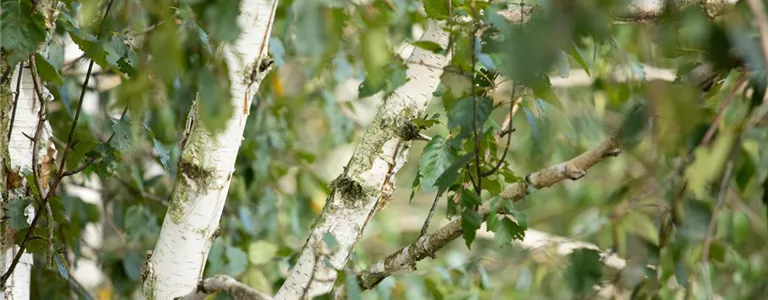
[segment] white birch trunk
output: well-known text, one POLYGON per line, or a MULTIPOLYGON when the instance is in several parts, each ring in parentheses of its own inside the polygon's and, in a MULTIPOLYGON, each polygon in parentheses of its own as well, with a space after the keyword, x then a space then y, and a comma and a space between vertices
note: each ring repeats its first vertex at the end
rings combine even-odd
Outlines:
POLYGON ((156 247, 142 272, 143 286, 142 296, 146 299, 171 299, 191 293, 201 278, 211 244, 215 238, 241 141, 251 102, 266 72, 259 72, 260 63, 266 56, 277 0, 244 0, 238 22, 243 31, 235 44, 225 46, 224 54, 229 65, 232 97, 231 102, 234 107, 234 113, 223 132, 215 135, 205 130, 198 118, 196 103, 188 117, 187 134, 179 162, 177 179, 156 247))
MULTIPOLYGON (((32 170, 33 142, 23 135, 25 134, 31 137, 35 135, 39 112, 41 105, 35 93, 30 69, 26 66, 23 70, 15 119, 13 125, 12 133, 8 146, 8 152, 10 160, 10 172, 21 175, 24 170, 32 170)), ((2 299, 30 299, 30 282, 33 259, 30 254, 24 253, 14 271, 3 290, 2 299)), ((14 233, 6 227, 4 239, 5 254, 3 272, 7 271, 20 248, 14 245, 14 233)), ((25 192, 29 184, 22 176, 19 188, 9 189, 9 202, 30 196, 25 192)), ((49 141, 50 129, 44 130, 40 138, 39 149, 37 149, 38 161, 42 162, 47 153, 46 143, 53 147, 53 143, 49 141)), ((13 73, 11 83, 11 90, 16 93, 15 84, 18 79, 18 65, 13 73)), ((29 223, 34 216, 34 210, 31 205, 26 209, 29 223)))
MULTIPOLYGON (((448 63, 448 57, 416 47, 408 60, 407 76, 410 80, 393 92, 385 101, 342 174, 333 182, 333 189, 320 216, 314 225, 297 263, 274 299, 298 299, 302 297, 310 298, 327 293, 332 289, 338 270, 343 269, 353 248, 376 209, 385 205, 394 190, 395 175, 405 162, 410 144, 409 135, 413 133, 412 120, 419 117, 424 111, 435 90, 439 83, 443 68, 448 63), (329 249, 322 240, 326 233, 333 235, 338 245, 333 249, 329 249), (330 262, 330 267, 325 263, 326 259, 330 262)), ((431 23, 420 40, 434 42, 445 48, 448 43, 448 32, 444 31, 440 23, 431 23)))
MULTIPOLYGON (((44 186, 39 187, 44 193, 48 191, 46 183, 51 173, 56 154, 56 150, 52 138, 52 131, 48 122, 44 122, 38 144, 38 149, 33 149, 33 142, 24 135, 34 137, 37 130, 38 116, 42 106, 35 90, 28 59, 24 61, 24 68, 19 75, 20 65, 14 66, 5 65, 4 56, 1 69, 10 68, 12 73, 9 82, 3 84, 0 90, 0 137, 0 183, 2 185, 2 205, 5 209, 11 201, 33 197, 28 189, 29 185, 22 173, 26 171, 32 171, 33 155, 37 155, 37 167, 41 170, 40 179, 44 186), (10 176, 17 179, 13 186, 9 186, 6 181, 10 176), (20 74, 21 82, 18 91, 16 89, 20 74), (19 93, 17 101, 14 108, 15 93, 19 93), (15 109, 15 117, 13 123, 10 122, 15 109), (9 129, 12 134, 7 136, 9 129)), ((19 262, 0 293, 0 300, 29 300, 30 296, 31 272, 34 257, 25 252, 20 258, 19 262)), ((9 269, 19 249, 15 244, 15 231, 4 221, 0 235, 1 246, 0 264, 3 274, 9 269)), ((37 8, 44 16, 47 34, 45 42, 40 45, 39 52, 46 56, 47 47, 52 37, 58 12, 57 8, 58 0, 39 1, 37 8)), ((35 213, 33 206, 30 204, 24 212, 30 224, 35 213)), ((39 87, 44 98, 52 97, 41 83, 39 87)))

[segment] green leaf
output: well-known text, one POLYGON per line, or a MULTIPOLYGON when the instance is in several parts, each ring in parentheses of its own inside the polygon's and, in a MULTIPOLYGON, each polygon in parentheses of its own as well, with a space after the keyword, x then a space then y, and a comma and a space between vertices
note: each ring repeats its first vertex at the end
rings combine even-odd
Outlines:
POLYGON ((30 199, 26 198, 18 198, 11 201, 8 205, 8 223, 12 229, 17 230, 25 229, 29 227, 29 224, 26 209, 32 203, 30 199))
POLYGON ((582 248, 573 251, 569 256, 570 265, 566 269, 564 275, 567 281, 569 289, 576 294, 584 294, 592 291, 592 287, 596 284, 598 284, 602 276, 602 266, 599 253, 595 250, 582 248))
POLYGON ((482 216, 478 212, 473 209, 464 209, 462 216, 461 223, 463 231, 463 236, 467 247, 471 249, 471 245, 476 236, 476 231, 479 229, 482 222, 482 216))
POLYGON ((122 153, 127 152, 133 149, 135 141, 134 136, 131 130, 131 124, 126 119, 122 119, 112 125, 112 128, 114 133, 114 137, 110 144, 113 148, 122 153))
POLYGON ((233 277, 237 277, 244 272, 247 266, 248 262, 248 255, 242 250, 237 247, 231 246, 226 247, 225 255, 227 259, 226 273, 233 277))
MULTIPOLYGON (((157 75, 158 79, 170 86, 175 79, 185 73, 183 62, 182 50, 178 36, 180 29, 174 22, 163 22, 150 32, 148 37, 147 44, 152 60, 149 66, 153 73, 157 75)), ((202 94, 203 86, 212 85, 220 81, 228 81, 228 76, 219 73, 219 77, 213 78, 198 77, 198 84, 202 94), (207 84, 201 84, 200 80, 209 80, 208 82, 202 81, 207 84)), ((208 71, 207 67, 204 71, 208 71)))
POLYGON ((137 282, 141 280, 141 273, 142 259, 140 255, 134 251, 128 251, 123 258, 121 262, 123 270, 127 276, 129 278, 133 281, 137 281, 137 282))
POLYGON ((588 64, 585 61, 577 45, 573 42, 571 42, 569 46, 566 48, 566 52, 580 65, 589 76, 591 76, 591 75, 588 64))
POLYGON ((240 1, 236 0, 218 0, 215 4, 207 6, 203 16, 207 25, 208 33, 217 40, 233 43, 241 33, 241 29, 238 24, 238 17, 240 14, 240 1))
POLYGON ((445 191, 458 180, 461 174, 461 169, 465 167, 470 160, 474 157, 474 153, 468 153, 463 156, 457 160, 446 169, 443 172, 437 179, 435 184, 440 192, 445 191))
POLYGON ((707 187, 710 182, 718 177, 724 165, 730 151, 735 134, 732 130, 723 130, 716 139, 713 146, 709 148, 697 148, 694 152, 694 162, 686 169, 685 176, 688 180, 690 189, 697 197, 702 198, 707 197, 707 187))
POLYGON ((248 248, 248 260, 251 264, 256 265, 261 265, 270 262, 275 256, 278 250, 278 246, 272 243, 265 241, 261 240, 250 244, 248 248))
POLYGON ((436 135, 428 142, 419 161, 419 174, 421 177, 420 182, 422 191, 427 193, 437 191, 436 181, 457 159, 456 150, 451 146, 443 136, 436 135))
POLYGON ((148 208, 142 205, 136 205, 129 207, 125 213, 124 226, 126 230, 128 241, 134 241, 145 237, 152 238, 154 237, 161 231, 157 224, 156 217, 148 208))
POLYGON ((345 281, 347 299, 354 300, 362 300, 362 291, 357 281, 354 273, 348 271, 345 272, 346 276, 345 281))
POLYGON ((380 71, 389 63, 391 59, 389 43, 388 44, 389 36, 384 28, 372 28, 362 35, 361 46, 363 64, 366 71, 366 80, 370 82, 371 86, 379 86, 385 79, 387 75, 380 71))
POLYGON ((494 240, 500 247, 504 247, 510 245, 512 239, 523 240, 525 235, 525 229, 517 223, 507 217, 500 217, 496 227, 495 228, 494 240))
POLYGON ((655 226, 653 220, 647 215, 637 212, 633 212, 625 215, 622 219, 622 224, 628 229, 626 230, 630 232, 641 237, 648 242, 658 246, 659 242, 658 230, 655 226))
POLYGON ((440 124, 440 121, 436 119, 428 119, 430 120, 422 119, 416 119, 412 122, 416 125, 422 128, 422 129, 426 129, 438 124, 440 124))
POLYGON ((645 128, 646 120, 646 105, 642 102, 637 102, 629 104, 625 113, 623 121, 618 131, 617 136, 620 141, 622 146, 626 148, 633 148, 641 139, 641 134, 645 128))
POLYGON ((445 0, 424 0, 423 3, 426 14, 428 18, 436 20, 444 20, 448 18, 449 11, 448 2, 445 0))
POLYGON ((738 211, 734 213, 732 220, 732 238, 735 245, 741 245, 745 240, 751 230, 751 225, 748 217, 745 212, 738 211))
POLYGON ((51 82, 60 85, 62 84, 62 79, 59 73, 56 69, 48 60, 38 53, 35 53, 35 60, 37 68, 37 71, 42 80, 46 82, 51 82))
POLYGON ((555 106, 561 109, 563 108, 562 103, 552 89, 550 84, 548 76, 544 80, 540 80, 531 85, 531 87, 535 96, 546 101, 555 106))
POLYGON ((205 128, 209 131, 215 134, 221 133, 226 127, 228 120, 236 113, 243 113, 241 112, 235 112, 231 100, 231 94, 229 88, 229 80, 227 75, 217 76, 207 69, 198 74, 199 99, 197 112, 205 128))
POLYGON ((416 47, 436 53, 442 53, 444 50, 440 45, 434 42, 430 41, 417 41, 412 44, 416 47))
POLYGON ((462 206, 466 208, 471 209, 482 204, 482 201, 480 197, 470 190, 465 189, 461 191, 461 197, 460 202, 462 206))
POLYGON ((44 41, 45 37, 45 31, 44 18, 37 10, 33 10, 31 1, 3 0, 1 3, 2 9, 0 15, 0 36, 2 36, 2 49, 8 52, 7 63, 12 66, 27 59, 28 55, 36 51, 38 43, 44 41))
POLYGON ((106 59, 107 53, 99 40, 97 40, 96 36, 84 31, 78 26, 76 21, 64 11, 60 11, 59 16, 61 22, 60 23, 64 29, 68 32, 74 43, 85 53, 87 57, 94 60, 94 62, 105 68, 109 66, 109 64, 106 59))
MULTIPOLYGON (((461 128, 459 135, 455 137, 455 141, 459 142, 463 139, 473 137, 474 121, 474 99, 470 96, 459 101, 454 108, 448 112, 448 125, 451 130, 457 128, 461 128)), ((481 97, 477 99, 478 103, 477 112, 477 127, 479 131, 484 125, 490 114, 493 109, 493 101, 487 97, 481 97)))

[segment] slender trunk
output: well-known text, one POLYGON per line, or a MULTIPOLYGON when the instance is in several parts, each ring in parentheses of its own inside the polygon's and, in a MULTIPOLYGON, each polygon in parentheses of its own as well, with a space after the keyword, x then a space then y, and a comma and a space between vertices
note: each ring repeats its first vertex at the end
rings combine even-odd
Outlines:
POLYGON ((225 131, 215 135, 206 130, 198 119, 196 103, 188 117, 187 134, 179 161, 177 179, 157 244, 142 272, 143 286, 142 296, 147 299, 170 299, 185 295, 194 290, 201 278, 211 244, 215 238, 230 182, 252 99, 266 73, 261 64, 266 61, 267 46, 277 1, 273 0, 244 0, 238 21, 243 31, 235 44, 226 46, 224 52, 230 71, 232 102, 235 114, 228 120, 225 131))
MULTIPOLYGON (((0 74, 12 74, 0 87, 0 147, 0 182, 2 198, 2 209, 0 213, 3 220, 0 230, 0 242, 3 255, 0 255, 0 264, 4 273, 8 270, 19 249, 15 244, 16 229, 12 228, 4 215, 12 202, 25 201, 33 198, 32 190, 23 173, 37 167, 40 172, 41 191, 47 192, 47 180, 51 173, 56 154, 56 150, 52 138, 52 132, 48 121, 43 122, 36 149, 33 142, 27 136, 34 137, 38 129, 38 119, 44 100, 38 98, 30 67, 30 60, 25 60, 22 65, 11 66, 7 64, 7 54, 3 49, 0 65, 0 74), (33 166, 33 156, 37 156, 34 161, 37 165, 33 166)), ((30 298, 31 271, 33 260, 32 254, 24 253, 20 258, 19 262, 0 293, 0 300, 25 300, 30 298)), ((36 3, 36 10, 44 16, 45 26, 47 33, 45 41, 37 49, 43 56, 47 55, 47 48, 54 32, 58 1, 48 0, 36 3)), ((29 223, 34 216, 35 212, 31 201, 24 211, 29 223)), ((39 92, 46 98, 52 97, 42 84, 38 82, 39 92)))
MULTIPOLYGON (((342 174, 333 183, 333 190, 327 200, 322 213, 314 225, 297 263, 284 284, 275 297, 277 299, 298 299, 302 297, 310 298, 327 293, 332 289, 338 271, 343 268, 355 244, 362 234, 364 228, 378 207, 385 205, 394 190, 395 174, 405 162, 411 139, 417 131, 411 122, 424 112, 433 92, 439 83, 443 68, 448 63, 448 57, 436 54, 416 47, 408 60, 407 76, 410 80, 393 92, 385 101, 342 174), (327 233, 333 235, 338 245, 330 250, 322 240, 327 233), (326 258, 331 264, 325 263, 326 258)), ((448 43, 448 32, 444 31, 441 24, 431 22, 420 40, 434 42, 445 48, 448 43)))

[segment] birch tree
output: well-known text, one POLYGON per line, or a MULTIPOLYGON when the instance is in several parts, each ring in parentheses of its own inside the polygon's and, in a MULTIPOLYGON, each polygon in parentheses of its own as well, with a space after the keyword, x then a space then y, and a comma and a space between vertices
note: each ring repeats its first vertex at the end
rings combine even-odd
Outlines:
POLYGON ((33 6, 3 2, 3 13, 15 10, 21 12, 26 11, 30 14, 39 14, 40 18, 31 20, 30 28, 25 29, 38 33, 37 41, 23 48, 13 42, 3 45, 0 66, 0 73, 5 74, 0 91, 0 130, 3 134, 0 144, 0 177, 2 198, 3 218, 9 221, 2 224, 2 262, 3 270, 1 299, 30 299, 32 256, 14 243, 17 235, 23 235, 37 213, 32 201, 40 201, 50 188, 47 182, 52 176, 57 148, 53 143, 50 126, 45 120, 46 106, 52 97, 42 84, 37 62, 46 64, 47 49, 54 32, 58 1, 41 1, 33 6))
POLYGON ((271 63, 267 56, 268 42, 274 18, 277 1, 242 1, 238 22, 243 31, 232 46, 224 45, 222 53, 230 70, 231 103, 234 111, 226 123, 223 133, 212 132, 201 123, 199 110, 203 109, 196 101, 188 117, 176 181, 157 244, 142 272, 143 286, 143 298, 148 299, 171 299, 194 291, 201 277, 211 244, 217 236, 218 227, 242 137, 252 100, 271 63))

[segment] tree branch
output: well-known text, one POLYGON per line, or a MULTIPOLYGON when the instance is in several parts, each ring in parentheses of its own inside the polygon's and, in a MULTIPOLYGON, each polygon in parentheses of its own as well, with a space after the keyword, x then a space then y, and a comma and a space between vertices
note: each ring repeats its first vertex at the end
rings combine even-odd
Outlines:
MULTIPOLYGON (((436 252, 455 239, 461 236, 463 232, 461 224, 461 218, 457 218, 431 234, 420 238, 415 242, 397 251, 358 274, 357 279, 362 289, 370 289, 374 287, 385 278, 397 272, 413 270, 417 262, 427 257, 432 257, 436 252)), ((617 156, 621 151, 616 137, 612 135, 596 147, 568 161, 539 171, 526 176, 526 183, 515 183, 502 192, 499 196, 512 201, 520 201, 529 191, 528 187, 539 189, 545 188, 567 179, 576 180, 586 175, 586 170, 608 157, 617 156)), ((490 211, 487 203, 480 208, 480 213, 486 214, 490 211)))
MULTIPOLYGON (((640 23, 651 22, 660 18, 664 11, 664 5, 676 5, 680 8, 695 6, 699 7, 705 11, 712 17, 714 17, 722 14, 735 5, 738 0, 715 0, 705 1, 693 0, 673 1, 669 0, 653 1, 644 1, 632 0, 626 7, 622 7, 612 10, 613 19, 618 23, 629 23, 627 22, 640 23)), ((511 23, 527 22, 530 18, 540 7, 536 5, 527 4, 523 5, 512 5, 506 10, 500 11, 497 13, 511 23)), ((752 2, 759 2, 759 0, 748 0, 752 2)))
POLYGON ((202 300, 212 294, 220 292, 226 292, 236 300, 270 300, 273 298, 238 281, 232 277, 227 275, 218 275, 202 280, 198 285, 196 291, 181 297, 176 297, 175 300, 202 300))

